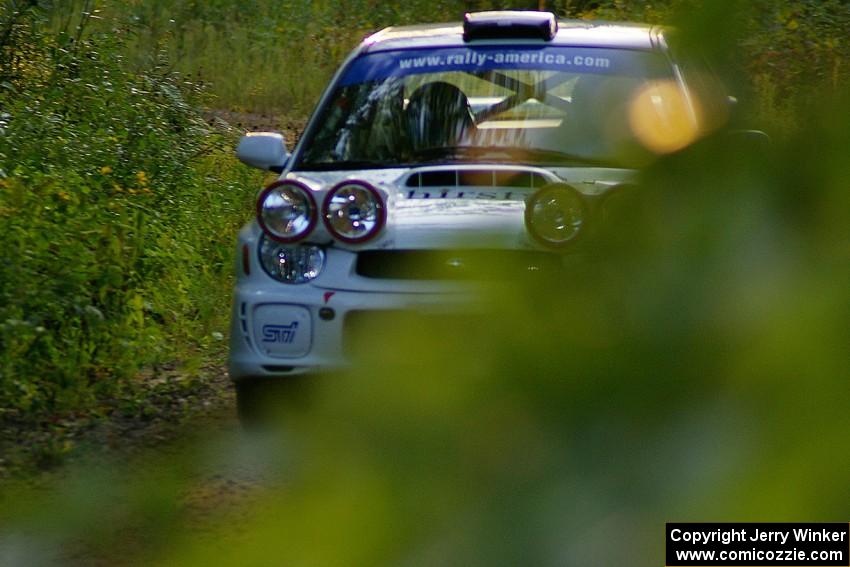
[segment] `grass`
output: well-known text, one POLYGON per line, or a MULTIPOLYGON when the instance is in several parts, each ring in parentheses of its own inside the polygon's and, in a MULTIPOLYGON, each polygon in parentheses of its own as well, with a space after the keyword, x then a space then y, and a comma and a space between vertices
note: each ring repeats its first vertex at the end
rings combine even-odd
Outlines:
MULTIPOLYGON (((253 0, 249 6, 231 2, 200 3, 187 0, 161 0, 104 5, 101 16, 111 25, 132 22, 132 39, 128 44, 128 61, 143 69, 155 54, 165 56, 173 69, 202 83, 221 109, 264 113, 299 119, 311 111, 332 73, 352 48, 367 35, 386 26, 459 20, 466 10, 501 8, 537 8, 538 2, 508 2, 414 1, 397 5, 366 0, 327 2, 253 0)), ((613 1, 592 2, 570 0, 545 2, 546 8, 566 17, 593 19, 625 20, 679 25, 725 67, 736 93, 752 103, 752 114, 759 114, 765 125, 783 130, 793 122, 791 115, 812 98, 812 90, 824 88, 837 94, 848 78, 848 46, 843 39, 850 20, 846 4, 838 0, 790 0, 780 3, 764 0, 712 3, 702 10, 695 10, 693 0, 668 0, 650 3, 613 1), (704 14, 706 10, 713 12, 705 17, 724 19, 724 26, 717 37, 705 37, 703 22, 692 19, 692 14, 704 14)))
MULTIPOLYGON (((411 2, 398 5, 362 0, 327 2, 253 0, 248 4, 225 1, 157 0, 105 4, 90 0, 63 0, 45 4, 5 0, 0 13, 0 203, 2 258, 0 281, 0 396, 5 413, 80 407, 120 389, 139 368, 178 358, 190 358, 215 346, 217 336, 226 329, 233 233, 249 217, 254 190, 263 180, 231 159, 235 133, 210 127, 202 118, 203 108, 272 114, 283 122, 304 119, 336 66, 363 36, 386 25, 457 19, 468 8, 505 7, 488 2, 411 2)), ((563 15, 651 21, 675 20, 711 54, 747 79, 731 82, 751 94, 750 115, 786 137, 801 127, 808 100, 836 97, 847 83, 846 44, 841 37, 850 19, 844 4, 835 0, 710 4, 699 21, 689 19, 686 0, 653 3, 571 2, 550 4, 563 15), (704 19, 721 22, 722 34, 706 41, 704 19)))
POLYGON ((162 49, 180 72, 204 82, 220 107, 228 110, 270 113, 300 118, 310 112, 331 75, 349 51, 371 32, 389 25, 458 19, 465 9, 462 2, 415 2, 401 6, 364 0, 350 0, 341 3, 325 2, 254 0, 249 7, 233 2, 200 3, 183 0, 164 2, 141 2, 110 6, 104 10, 104 18, 135 22, 135 39, 130 45, 131 61, 143 66, 149 59, 152 49, 162 49))
MULTIPOLYGON (((848 289, 850 101, 846 100, 846 45, 833 41, 846 22, 843 3, 795 0, 782 3, 750 2, 741 39, 725 35, 730 17, 706 1, 699 17, 705 47, 745 71, 764 121, 785 130, 768 151, 713 138, 661 161, 641 178, 645 205, 619 212, 629 217, 557 286, 520 284, 494 299, 498 308, 482 319, 404 323, 375 331, 353 372, 311 384, 305 407, 288 408, 281 436, 223 442, 215 437, 153 459, 150 468, 97 466, 73 472, 54 499, 21 493, 3 494, 1 563, 55 564, 84 548, 105 564, 373 564, 442 565, 661 564, 663 523, 675 518, 791 521, 841 517, 848 481, 847 406, 848 289), (258 506, 198 526, 189 524, 180 503, 200 478, 225 478, 243 467, 271 478, 258 506)), ((233 233, 247 217, 260 179, 230 157, 234 134, 209 127, 199 113, 204 106, 299 114, 309 108, 327 76, 360 34, 390 22, 455 18, 462 3, 297 2, 151 1, 105 6, 96 21, 32 6, 14 15, 6 1, 0 20, 0 310, 0 407, 5 418, 83 413, 104 400, 121 400, 129 414, 152 412, 143 380, 171 360, 219 357, 230 284, 233 233)), ((596 16, 666 20, 685 2, 571 4, 596 16)), ((50 435, 36 453, 49 466, 66 458, 68 446, 50 435)))
MULTIPOLYGON (((276 115, 282 123, 303 120, 340 61, 363 36, 386 25, 457 19, 464 10, 505 6, 486 2, 411 2, 398 5, 362 0, 327 2, 252 0, 249 5, 227 1, 155 0, 107 4, 89 0, 60 0, 44 4, 6 0, 0 13, 0 203, 2 258, 0 279, 0 401, 6 415, 84 407, 125 387, 140 368, 182 358, 199 367, 199 353, 216 352, 226 325, 234 233, 250 214, 254 191, 263 180, 231 159, 236 132, 209 126, 202 118, 204 108, 276 115)), ((688 18, 689 1, 672 0, 657 3, 583 2, 552 3, 550 7, 567 16, 677 22, 718 60, 726 62, 735 86, 752 94, 748 111, 755 121, 786 137, 802 128, 808 100, 834 99, 847 83, 845 28, 850 21, 845 5, 837 0, 710 4, 699 21, 688 18), (706 41, 704 19, 723 23, 723 33, 706 41)))
POLYGON ((252 196, 262 177, 238 165, 231 157, 234 134, 209 127, 199 113, 206 96, 201 86, 174 72, 160 59, 142 73, 127 70, 125 60, 129 31, 100 31, 84 18, 57 30, 50 27, 51 14, 36 6, 15 13, 7 2, 0 27, 8 30, 0 59, 0 105, 3 109, 3 135, 0 141, 0 199, 2 262, 0 277, 0 406, 7 417, 82 409, 132 386, 131 379, 142 366, 191 357, 216 345, 211 333, 225 333, 230 290, 231 250, 236 229, 248 218, 252 196))

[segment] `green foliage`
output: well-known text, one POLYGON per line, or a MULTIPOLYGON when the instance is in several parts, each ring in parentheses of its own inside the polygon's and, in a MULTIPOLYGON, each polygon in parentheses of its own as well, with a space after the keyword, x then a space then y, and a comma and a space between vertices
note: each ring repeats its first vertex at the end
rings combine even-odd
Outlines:
MULTIPOLYGON (((85 469, 41 504, 14 490, 3 500, 0 562, 12 564, 337 565, 661 565, 665 521, 799 521, 845 516, 850 452, 847 438, 850 253, 850 169, 844 40, 827 43, 846 27, 846 2, 751 2, 737 36, 728 32, 721 3, 704 1, 705 10, 683 15, 673 3, 563 2, 575 14, 642 19, 680 18, 701 24, 699 45, 747 68, 766 117, 787 129, 767 151, 721 136, 666 158, 644 173, 640 202, 624 202, 611 232, 563 282, 518 283, 492 297, 497 309, 469 318, 399 321, 396 326, 372 328, 352 372, 304 383, 304 396, 288 396, 281 435, 192 442, 143 466, 85 469), (260 497, 225 507, 245 483, 260 497), (185 504, 193 495, 203 503, 200 512, 185 504)), ((319 30, 314 14, 332 13, 329 3, 288 4, 276 15, 270 3, 152 1, 119 7, 137 16, 143 29, 101 36, 41 32, 37 10, 16 18, 2 50, 0 236, 1 407, 54 407, 120 387, 115 377, 210 332, 226 293, 227 247, 256 180, 238 177, 193 109, 199 93, 166 66, 149 66, 153 54, 169 52, 185 70, 214 74, 215 89, 280 73, 278 85, 304 83, 304 91, 234 94, 229 103, 299 110, 315 95, 312 72, 329 72, 335 61, 312 69, 304 63, 321 41, 309 38, 247 56, 275 63, 247 77, 226 74, 238 46, 215 34, 227 47, 205 44, 216 72, 198 67, 194 43, 215 27, 248 37, 267 18, 295 33, 319 30), (194 33, 156 31, 171 18, 194 33)), ((328 25, 363 17, 363 28, 392 17, 418 19, 416 1, 400 9, 377 2, 346 4, 328 25)), ((60 462, 67 448, 59 441, 40 450, 45 463, 60 462)))
MULTIPOLYGON (((269 110, 298 117, 310 110, 333 70, 362 36, 387 25, 456 19, 466 9, 534 7, 535 3, 441 1, 394 4, 369 0, 348 0, 344 3, 258 0, 252 2, 172 0, 104 4, 99 11, 94 0, 6 1, 0 7, 0 338, 0 403, 10 410, 71 408, 124 387, 137 368, 211 344, 210 333, 224 327, 231 235, 250 210, 248 200, 259 179, 236 166, 230 156, 230 139, 206 125, 197 111, 213 94, 216 106, 252 111, 269 110)), ((798 127, 809 103, 836 96, 847 86, 847 43, 843 35, 850 22, 850 7, 840 0, 708 3, 695 0, 648 2, 548 2, 545 6, 567 16, 679 23, 705 49, 718 52, 744 72, 755 95, 751 109, 760 122, 788 135, 798 127)))
POLYGON ((247 203, 259 179, 231 166, 231 141, 207 127, 198 112, 202 89, 169 69, 164 59, 140 73, 128 73, 123 56, 125 31, 87 33, 85 18, 72 31, 47 32, 48 11, 35 7, 14 14, 6 3, 0 29, 12 29, 2 47, 0 105, 2 112, 0 151, 0 407, 29 411, 84 406, 91 398, 117 392, 140 365, 187 353, 207 341, 212 330, 224 328, 231 241, 235 230, 251 209, 247 203))
MULTIPOLYGON (((363 37, 386 26, 428 22, 457 21, 466 10, 502 8, 536 9, 538 2, 464 2, 458 1, 389 3, 370 0, 347 0, 342 3, 264 0, 254 0, 249 5, 227 1, 202 3, 186 0, 163 0, 129 3, 106 8, 104 17, 137 24, 129 60, 147 62, 153 50, 165 49, 178 70, 199 77, 218 98, 220 104, 233 110, 271 112, 298 118, 311 110, 335 68, 363 37)), ((741 1, 711 2, 705 0, 607 1, 558 0, 543 3, 545 8, 572 18, 625 20, 679 25, 706 50, 725 49, 725 59, 720 62, 728 72, 738 95, 752 92, 752 111, 759 121, 775 130, 790 131, 802 107, 823 89, 836 93, 847 86, 849 45, 845 37, 850 21, 850 5, 840 0, 741 1), (721 26, 706 25, 706 19, 722 21, 721 26)))
POLYGON ((331 76, 351 50, 366 36, 387 26, 453 21, 458 21, 466 11, 499 8, 537 8, 538 2, 509 2, 444 0, 396 3, 373 0, 346 0, 339 2, 299 0, 270 0, 199 2, 192 0, 154 0, 104 6, 103 17, 108 20, 133 23, 134 35, 130 45, 130 63, 146 66, 152 51, 165 50, 176 69, 203 82, 216 97, 219 105, 235 111, 268 112, 289 117, 302 117, 311 111, 331 76))
POLYGON ((840 0, 796 0, 788 2, 758 2, 750 27, 753 34, 741 43, 747 55, 746 70, 760 99, 760 107, 755 109, 776 129, 784 132, 801 126, 798 121, 800 115, 811 111, 811 105, 832 100, 846 92, 850 75, 850 44, 847 40, 847 31, 850 27, 850 4, 840 0))
POLYGON ((311 110, 329 78, 352 48, 367 35, 385 26, 432 21, 457 20, 464 11, 464 3, 456 1, 393 3, 370 0, 347 0, 343 2, 314 2, 302 0, 254 0, 248 3, 227 1, 199 2, 192 0, 158 0, 117 5, 105 8, 105 17, 134 22, 136 32, 131 51, 141 62, 146 62, 152 47, 166 50, 176 69, 198 77, 206 83, 221 105, 233 110, 268 111, 295 117, 303 116, 311 110))
POLYGON ((558 281, 525 280, 479 293, 474 315, 407 316, 365 329, 354 368, 342 374, 287 381, 279 431, 193 440, 183 449, 159 453, 148 465, 79 471, 57 496, 36 507, 28 497, 11 498, 0 514, 8 523, 6 543, 20 564, 61 564, 82 546, 82 563, 193 565, 648 565, 663 565, 663 526, 670 521, 820 521, 847 513, 843 493, 850 482, 847 345, 850 340, 850 228, 848 100, 808 115, 807 128, 765 150, 722 135, 665 158, 643 174, 641 200, 614 203, 608 235, 558 281))
POLYGON ((803 126, 799 122, 800 117, 811 113, 810 105, 833 99, 847 90, 850 77, 850 43, 846 38, 850 23, 850 3, 843 0, 788 0, 781 2, 769 0, 732 0, 725 2, 705 0, 670 0, 647 2, 637 1, 610 0, 580 4, 586 9, 572 9, 568 12, 573 16, 670 24, 678 26, 690 40, 714 58, 724 69, 736 93, 748 97, 748 113, 773 134, 786 135, 803 126))

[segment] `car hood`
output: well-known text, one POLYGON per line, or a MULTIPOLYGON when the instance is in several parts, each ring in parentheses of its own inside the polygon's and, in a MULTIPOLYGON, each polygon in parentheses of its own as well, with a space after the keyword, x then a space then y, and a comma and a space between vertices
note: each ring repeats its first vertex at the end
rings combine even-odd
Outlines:
MULTIPOLYGON (((591 206, 613 188, 633 181, 635 171, 625 169, 580 167, 564 168, 547 168, 507 165, 476 164, 434 166, 414 168, 323 172, 289 172, 284 178, 300 181, 312 189, 317 203, 322 203, 325 195, 334 185, 347 180, 365 181, 379 189, 385 196, 387 204, 387 226, 376 239, 360 245, 336 244, 341 247, 358 250, 377 249, 489 248, 521 248, 538 247, 528 235, 524 225, 525 200, 543 187, 556 182, 568 183, 580 193, 591 206)), ((334 240, 320 224, 310 240, 318 242, 334 240)))

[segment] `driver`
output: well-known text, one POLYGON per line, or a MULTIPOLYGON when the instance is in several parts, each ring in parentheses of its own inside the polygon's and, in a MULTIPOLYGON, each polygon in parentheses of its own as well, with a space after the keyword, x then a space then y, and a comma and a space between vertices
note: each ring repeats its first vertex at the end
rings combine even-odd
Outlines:
POLYGON ((466 95, 455 85, 445 82, 437 81, 420 86, 411 94, 405 112, 405 119, 410 147, 413 152, 435 148, 447 148, 459 146, 469 135, 475 127, 472 110, 466 95))

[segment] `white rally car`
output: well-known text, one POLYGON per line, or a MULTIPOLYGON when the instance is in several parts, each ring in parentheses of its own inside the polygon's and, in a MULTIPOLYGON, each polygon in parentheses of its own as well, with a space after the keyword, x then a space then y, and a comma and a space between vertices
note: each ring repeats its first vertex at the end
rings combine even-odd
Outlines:
POLYGON ((279 179, 258 195, 256 220, 244 227, 239 236, 238 278, 233 306, 229 367, 241 407, 260 385, 290 375, 343 366, 351 321, 367 313, 450 304, 462 275, 472 267, 489 266, 510 271, 555 269, 593 230, 604 202, 632 181, 636 171, 660 154, 675 151, 692 142, 711 126, 712 105, 726 104, 709 73, 679 64, 658 27, 556 20, 553 14, 537 12, 486 12, 467 15, 463 23, 388 28, 365 39, 337 71, 292 154, 288 154, 282 136, 270 133, 249 134, 240 141, 237 156, 249 165, 281 173, 279 179))

